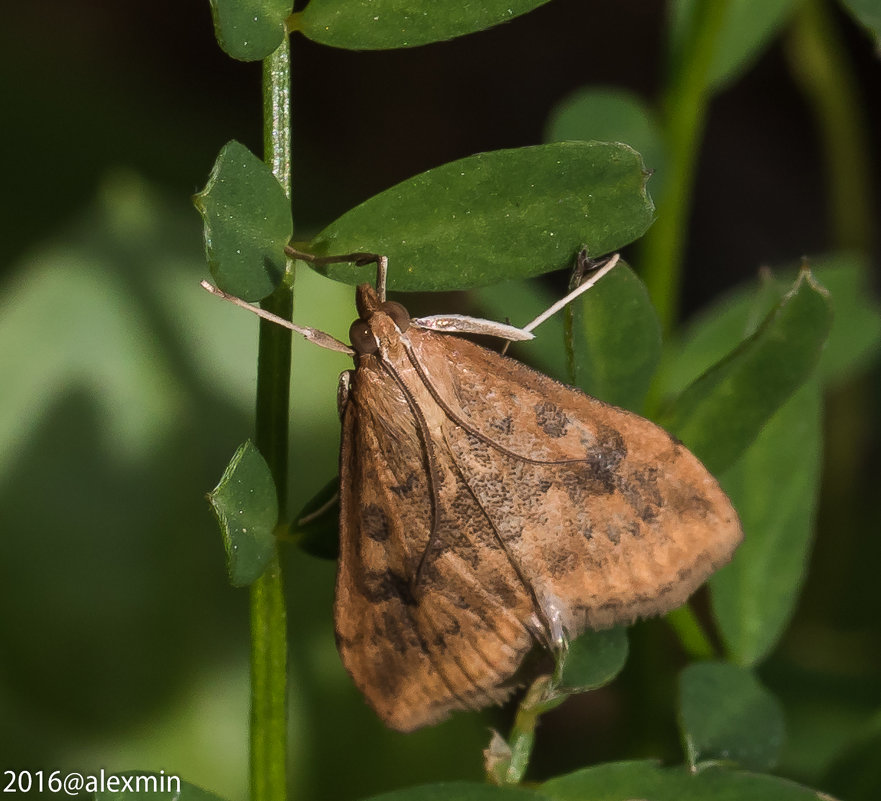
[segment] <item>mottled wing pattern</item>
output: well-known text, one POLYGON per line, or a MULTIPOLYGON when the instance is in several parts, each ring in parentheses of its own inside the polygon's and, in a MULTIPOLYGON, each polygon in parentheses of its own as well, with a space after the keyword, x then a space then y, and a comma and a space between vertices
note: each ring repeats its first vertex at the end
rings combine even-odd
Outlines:
POLYGON ((504 686, 531 647, 534 603, 528 587, 515 572, 481 507, 448 455, 425 443, 426 421, 376 357, 362 356, 344 413, 341 461, 341 546, 335 609, 338 646, 345 666, 374 709, 390 726, 405 731, 438 721, 455 708, 479 708, 504 699, 511 690, 504 686), (435 514, 433 545, 420 573, 435 514))
POLYGON ((521 574, 527 576, 542 612, 549 641, 558 640, 562 633, 574 636, 587 627, 600 628, 663 613, 681 604, 715 569, 730 559, 742 536, 737 514, 713 477, 689 451, 658 426, 634 414, 603 403, 520 364, 457 337, 412 330, 409 335, 415 369, 448 414, 442 426, 444 446, 521 574))
POLYGON ((667 611, 682 603, 714 569, 728 559, 742 537, 736 514, 718 484, 695 457, 659 427, 635 415, 600 402, 462 338, 410 328, 403 336, 385 313, 369 319, 381 355, 361 354, 344 416, 341 462, 341 547, 335 614, 339 649, 347 669, 378 714, 392 727, 407 731, 440 720, 455 708, 479 708, 507 696, 511 678, 535 641, 555 649, 587 627, 600 628, 667 611))

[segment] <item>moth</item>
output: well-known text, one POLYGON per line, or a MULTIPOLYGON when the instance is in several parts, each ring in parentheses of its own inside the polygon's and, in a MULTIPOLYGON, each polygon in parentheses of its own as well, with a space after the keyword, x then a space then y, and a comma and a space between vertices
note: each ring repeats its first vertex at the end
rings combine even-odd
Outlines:
MULTIPOLYGON (((356 290, 357 319, 350 328, 351 348, 321 332, 278 320, 321 346, 352 354, 356 368, 341 374, 338 399, 342 428, 340 463, 340 547, 334 615, 338 649, 346 669, 379 717, 395 730, 408 731, 443 720, 455 709, 476 709, 505 700, 514 689, 513 679, 526 655, 537 645, 556 653, 586 628, 601 629, 665 613, 682 604, 716 568, 728 561, 743 536, 736 512, 712 475, 681 443, 650 421, 564 385, 516 361, 455 334, 488 333, 507 339, 528 339, 542 316, 524 329, 455 315, 412 319, 401 304, 385 299, 385 259, 380 257, 377 287, 362 283, 356 290)), ((615 256, 586 283, 588 287, 614 266, 615 256)), ((377 258, 353 253, 347 260, 377 258)))

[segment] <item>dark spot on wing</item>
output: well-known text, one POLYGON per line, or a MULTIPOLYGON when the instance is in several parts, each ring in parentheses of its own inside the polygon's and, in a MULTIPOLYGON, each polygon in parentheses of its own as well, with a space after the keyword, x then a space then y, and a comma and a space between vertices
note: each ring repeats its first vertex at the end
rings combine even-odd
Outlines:
POLYGON ((409 649, 426 650, 425 644, 415 631, 409 618, 401 614, 401 609, 386 608, 382 614, 382 624, 375 632, 377 638, 374 643, 379 646, 378 650, 382 653, 388 645, 400 654, 406 654, 409 649))
POLYGON ((660 472, 658 468, 649 466, 635 471, 625 477, 620 477, 617 488, 625 500, 644 522, 651 523, 657 516, 663 502, 662 496, 658 485, 660 472))
POLYGON ((537 424, 547 436, 554 438, 560 438, 565 435, 569 424, 569 419, 563 410, 554 403, 548 401, 544 401, 534 406, 534 410, 537 424))
POLYGON ((587 447, 587 458, 600 469, 610 472, 615 471, 627 455, 627 447, 621 434, 616 429, 600 424, 596 427, 596 439, 587 447))
POLYGON ((416 606, 416 600, 413 596, 408 579, 388 569, 384 571, 366 571, 363 575, 362 591, 369 602, 374 603, 397 601, 406 606, 416 606))
POLYGON ((579 568, 579 560, 577 554, 571 551, 561 551, 557 550, 550 555, 547 562, 548 569, 554 579, 557 579, 579 568))
POLYGON ((418 482, 417 476, 415 472, 410 472, 402 484, 390 486, 391 491, 400 497, 405 498, 410 496, 413 492, 418 482))
POLYGON ((375 504, 369 504, 362 509, 361 516, 362 531, 366 536, 375 541, 381 543, 387 541, 390 535, 390 531, 387 518, 383 509, 379 506, 375 504))
POLYGON ((614 478, 614 474, 610 472, 602 462, 589 458, 585 461, 562 466, 559 479, 569 496, 572 503, 584 506, 589 504, 591 496, 612 494, 616 488, 614 478))
POLYGON ((494 419, 489 421, 489 427, 494 430, 502 434, 509 435, 513 432, 513 420, 511 416, 507 416, 499 419, 494 419))
POLYGON ((635 538, 641 536, 641 532, 639 524, 635 519, 622 519, 620 518, 608 523, 606 529, 606 535, 610 542, 616 545, 620 542, 622 535, 627 535, 635 538))

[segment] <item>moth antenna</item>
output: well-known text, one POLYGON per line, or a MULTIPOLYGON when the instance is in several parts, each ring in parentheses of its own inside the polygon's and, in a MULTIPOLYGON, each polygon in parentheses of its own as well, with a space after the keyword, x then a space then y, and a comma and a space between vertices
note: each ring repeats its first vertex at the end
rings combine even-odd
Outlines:
POLYGON ((620 258, 619 254, 613 254, 606 263, 581 284, 521 329, 529 332, 545 321, 580 295, 595 285, 599 280, 616 266, 620 258))
POLYGON ((374 262, 378 263, 381 257, 377 254, 369 252, 356 252, 340 255, 320 256, 296 249, 288 244, 284 249, 285 254, 291 258, 308 262, 313 264, 320 265, 339 263, 353 263, 358 266, 362 266, 374 262))
POLYGON ((299 326, 284 318, 253 305, 212 285, 204 279, 200 285, 207 291, 233 304, 249 311, 260 317, 290 330, 301 335, 309 341, 321 347, 354 356, 354 350, 347 345, 326 333, 314 328, 299 326))

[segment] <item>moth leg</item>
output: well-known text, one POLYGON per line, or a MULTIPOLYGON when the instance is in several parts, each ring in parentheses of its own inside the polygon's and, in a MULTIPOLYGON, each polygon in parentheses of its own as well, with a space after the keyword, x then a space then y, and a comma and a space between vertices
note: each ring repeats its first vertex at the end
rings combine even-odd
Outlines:
MULTIPOLYGON (((526 341, 534 338, 532 330, 593 286, 617 264, 620 257, 616 254, 611 257, 585 281, 581 282, 570 292, 525 326, 519 327, 499 322, 457 314, 441 315, 432 315, 411 320, 411 324, 417 327, 440 333, 467 333, 493 336, 506 340, 502 353, 506 352, 509 343, 515 341, 526 341)), ((594 263, 587 259, 586 250, 579 252, 578 265, 582 276, 594 263)))
POLYGON ((337 393, 337 404, 338 416, 342 422, 344 413, 349 401, 352 379, 354 375, 354 370, 346 370, 341 373, 338 380, 337 393))
POLYGON ((366 252, 356 252, 347 254, 327 256, 319 256, 303 251, 298 250, 289 245, 284 248, 285 252, 289 257, 318 265, 323 265, 337 263, 353 263, 357 266, 362 266, 371 263, 378 263, 381 257, 377 254, 366 252))
POLYGON ((525 341, 533 339, 534 335, 514 326, 494 321, 456 314, 432 315, 411 320, 411 325, 440 333, 466 333, 479 334, 498 337, 510 341, 525 341))
POLYGON ((296 249, 289 245, 285 249, 285 253, 290 257, 318 265, 323 265, 337 263, 352 263, 359 267, 372 263, 376 263, 377 269, 376 290, 381 302, 386 300, 386 284, 388 265, 388 257, 368 252, 357 252, 346 254, 326 256, 320 256, 296 249))

